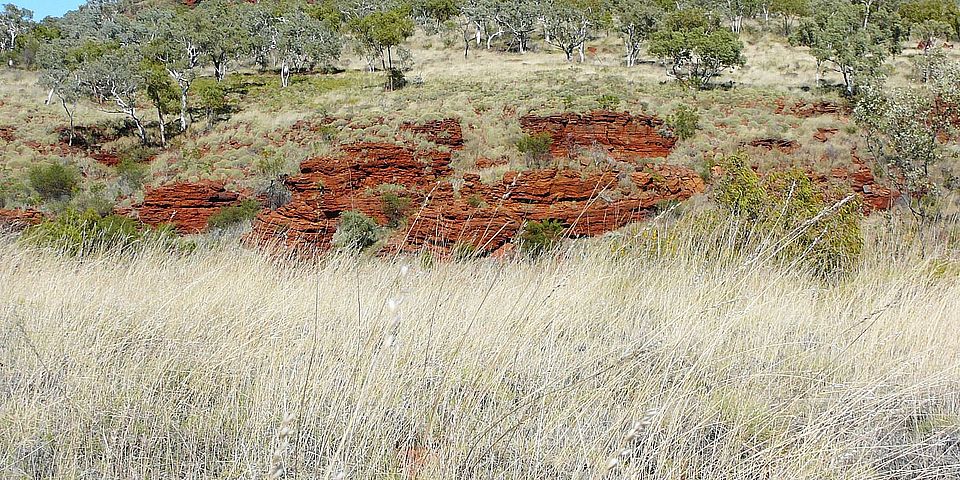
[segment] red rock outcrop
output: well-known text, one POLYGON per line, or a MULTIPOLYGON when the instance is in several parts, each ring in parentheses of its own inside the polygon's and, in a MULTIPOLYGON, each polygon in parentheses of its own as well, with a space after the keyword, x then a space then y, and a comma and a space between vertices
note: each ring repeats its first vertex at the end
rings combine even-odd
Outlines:
POLYGON ((831 138, 838 133, 838 129, 834 128, 825 128, 821 127, 817 129, 817 132, 813 136, 814 139, 822 143, 827 142, 831 138))
POLYGON ((769 150, 773 150, 775 149, 787 154, 792 153, 798 149, 801 146, 795 141, 783 139, 769 138, 763 139, 756 139, 745 144, 754 147, 763 148, 769 150))
POLYGON ((430 121, 420 124, 406 122, 400 125, 400 130, 410 132, 415 135, 420 136, 435 144, 448 147, 452 150, 458 150, 463 148, 464 144, 461 125, 459 121, 451 118, 430 121))
POLYGON ((21 230, 27 227, 41 223, 45 219, 45 215, 41 212, 34 210, 10 209, 0 209, 0 231, 5 230, 21 230))
POLYGON ((854 192, 861 196, 865 213, 890 209, 900 196, 900 192, 877 183, 871 169, 863 163, 856 162, 849 167, 840 167, 832 170, 830 176, 835 179, 849 186, 854 192))
POLYGON ((587 173, 576 170, 540 170, 507 172, 499 183, 487 186, 481 183, 478 175, 465 175, 462 188, 454 195, 449 184, 444 185, 411 221, 411 225, 401 236, 404 242, 400 249, 411 251, 423 248, 444 252, 459 244, 468 244, 485 253, 500 251, 516 235, 526 221, 557 220, 567 228, 566 236, 575 237, 595 236, 614 230, 632 222, 644 219, 655 206, 664 201, 685 199, 705 189, 705 183, 695 172, 683 167, 664 165, 646 165, 642 171, 630 173, 605 172, 587 173))
POLYGON ((647 165, 637 172, 587 172, 555 169, 509 172, 494 185, 483 184, 477 174, 464 174, 462 182, 451 179, 450 153, 417 151, 408 146, 364 143, 343 148, 344 155, 337 158, 318 158, 303 162, 299 176, 287 178, 286 185, 292 192, 292 201, 274 210, 262 211, 255 221, 251 238, 257 242, 279 243, 288 247, 323 250, 330 246, 341 213, 350 210, 360 211, 384 224, 386 220, 380 185, 391 184, 413 202, 405 225, 388 242, 392 250, 415 251, 425 248, 447 254, 458 245, 467 245, 486 254, 501 249, 517 234, 525 221, 551 219, 564 223, 572 237, 599 235, 645 217, 656 204, 666 200, 685 199, 705 188, 703 180, 693 171, 682 167, 663 165, 647 165))
POLYGON ((850 108, 840 104, 827 101, 818 101, 810 103, 801 101, 796 102, 792 105, 787 105, 785 99, 777 99, 775 113, 780 114, 798 116, 796 117, 807 118, 823 115, 848 115, 850 112, 850 108))
POLYGON ((134 216, 144 223, 155 226, 163 224, 172 224, 180 234, 191 234, 205 231, 209 218, 224 207, 235 205, 245 197, 244 193, 227 190, 222 182, 202 181, 195 183, 177 183, 154 188, 147 188, 142 203, 132 208, 128 214, 134 216))
POLYGON ((583 114, 568 113, 545 116, 528 115, 519 119, 522 129, 529 134, 549 134, 552 140, 550 151, 554 157, 569 157, 578 150, 597 148, 605 150, 614 158, 620 160, 629 160, 639 158, 655 158, 668 156, 676 142, 675 138, 664 135, 665 126, 663 121, 652 116, 634 115, 627 112, 597 111, 583 114))
POLYGON ((408 198, 421 199, 443 179, 452 173, 450 152, 418 151, 408 146, 380 143, 360 143, 342 147, 343 155, 339 157, 324 157, 307 160, 301 164, 300 174, 286 179, 285 183, 292 193, 292 201, 274 210, 265 210, 256 218, 251 236, 256 241, 278 242, 290 247, 310 247, 324 249, 329 247, 341 213, 350 210, 358 210, 384 224, 387 220, 383 212, 382 198, 378 188, 382 185, 389 184, 401 187, 408 198))
POLYGON ((16 139, 15 132, 15 128, 11 126, 0 126, 0 139, 1 139, 7 142, 12 142, 16 139))

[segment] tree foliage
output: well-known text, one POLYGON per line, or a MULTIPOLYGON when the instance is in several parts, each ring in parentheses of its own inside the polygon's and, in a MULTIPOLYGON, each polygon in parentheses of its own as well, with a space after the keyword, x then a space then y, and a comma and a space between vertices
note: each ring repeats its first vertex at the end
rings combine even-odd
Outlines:
POLYGON ((853 95, 864 80, 879 75, 881 65, 891 54, 898 53, 905 33, 897 13, 884 9, 878 9, 869 16, 870 10, 844 0, 822 0, 813 6, 813 17, 803 20, 791 39, 793 43, 809 47, 818 64, 818 72, 822 66, 828 66, 842 75, 846 94, 853 95))
POLYGON ((951 62, 940 66, 926 83, 905 87, 897 87, 875 83, 863 87, 854 111, 854 117, 861 128, 871 152, 888 173, 888 177, 905 196, 906 201, 912 212, 922 219, 932 215, 948 180, 956 174, 948 169, 958 161, 956 150, 950 147, 951 139, 956 138, 956 121, 960 116, 960 64, 951 62))
POLYGON ((672 13, 666 16, 661 27, 652 36, 649 49, 650 53, 665 60, 669 69, 669 74, 698 88, 704 88, 715 77, 725 69, 744 65, 743 45, 736 34, 729 30, 721 27, 716 19, 700 9, 690 9, 672 13))

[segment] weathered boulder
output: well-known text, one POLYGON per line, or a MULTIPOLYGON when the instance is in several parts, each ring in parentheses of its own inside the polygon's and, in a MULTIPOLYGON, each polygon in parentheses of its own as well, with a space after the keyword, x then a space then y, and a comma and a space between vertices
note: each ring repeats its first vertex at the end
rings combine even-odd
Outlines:
POLYGON ((835 179, 849 186, 853 191, 861 197, 865 213, 890 209, 900 196, 900 192, 880 184, 876 180, 871 169, 863 163, 856 162, 848 167, 839 167, 832 170, 830 176, 835 179))

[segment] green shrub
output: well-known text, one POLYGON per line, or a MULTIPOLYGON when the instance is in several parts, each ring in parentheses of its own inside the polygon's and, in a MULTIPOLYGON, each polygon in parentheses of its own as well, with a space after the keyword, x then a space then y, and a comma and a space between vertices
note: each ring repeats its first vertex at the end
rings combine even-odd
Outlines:
POLYGON ((260 203, 255 199, 246 199, 235 205, 227 206, 222 208, 208 219, 208 227, 215 229, 222 229, 236 225, 242 222, 251 220, 258 214, 262 207, 260 203))
POLYGON ((97 183, 90 186, 88 190, 80 193, 73 198, 69 204, 69 208, 74 210, 83 212, 91 210, 101 216, 107 216, 113 213, 115 206, 114 198, 109 195, 105 184, 101 183, 97 183))
POLYGON ((410 209, 412 202, 410 198, 402 196, 392 191, 386 191, 381 194, 382 211, 388 220, 388 226, 392 227, 396 227, 402 224, 406 218, 407 214, 410 209))
POLYGON ((121 180, 127 184, 133 189, 139 189, 144 183, 147 177, 149 169, 148 165, 133 162, 128 160, 122 160, 116 167, 117 172, 121 180))
POLYGON ((226 87, 221 83, 217 82, 213 79, 198 79, 194 84, 193 89, 197 97, 199 106, 202 110, 207 118, 209 125, 212 125, 222 113, 228 110, 228 104, 226 96, 226 87))
POLYGON ((479 208, 487 205, 481 196, 477 194, 474 194, 466 199, 468 205, 473 208, 479 208))
POLYGON ((537 256, 547 252, 555 248, 559 243, 562 238, 566 228, 558 220, 548 219, 541 221, 531 221, 526 223, 520 235, 520 250, 528 255, 537 256))
POLYGON ((609 94, 605 94, 598 97, 597 101, 600 109, 605 110, 611 111, 616 109, 621 105, 621 100, 618 96, 609 94))
POLYGON ((715 197, 722 212, 744 228, 738 229, 735 244, 751 251, 761 251, 773 258, 788 262, 797 262, 808 266, 815 273, 822 276, 832 276, 850 271, 859 261, 863 245, 863 236, 860 225, 861 215, 858 201, 848 202, 836 211, 813 222, 815 218, 835 203, 817 187, 804 172, 797 169, 771 173, 761 179, 749 165, 745 156, 741 154, 730 157, 721 163, 725 172, 724 177, 716 186, 715 197))
POLYGON ((29 184, 40 196, 44 200, 62 200, 71 197, 76 191, 80 182, 80 176, 78 171, 72 166, 66 166, 55 162, 54 164, 33 166, 28 173, 29 184))
POLYGON ((544 161, 549 157, 551 144, 553 140, 549 133, 544 132, 531 135, 527 134, 522 135, 516 143, 518 150, 526 157, 528 166, 535 167, 543 166, 544 161))
POLYGON ((267 147, 263 151, 260 157, 256 161, 256 166, 258 173, 271 177, 275 177, 285 171, 286 160, 282 153, 271 147, 267 147))
POLYGON ((56 249, 67 255, 77 256, 112 249, 125 249, 140 243, 151 241, 170 246, 175 244, 176 236, 170 227, 150 228, 128 217, 117 215, 102 216, 92 210, 82 211, 70 209, 56 218, 28 228, 23 232, 20 241, 37 246, 56 249))
POLYGON ((380 240, 382 229, 373 219, 362 213, 357 211, 346 211, 340 214, 338 227, 333 237, 333 245, 339 249, 349 251, 362 251, 374 245, 380 240))
POLYGON ((685 140, 694 136, 699 127, 700 116, 696 109, 685 105, 679 105, 667 116, 666 123, 675 136, 681 140, 685 140))
POLYGON ((22 180, 10 177, 2 178, 3 172, 0 172, 0 208, 6 207, 6 206, 17 202, 29 196, 28 189, 22 180))
POLYGON ((479 255, 479 250, 477 246, 468 242, 456 242, 451 249, 451 253, 454 259, 458 261, 467 260, 478 257, 479 255))

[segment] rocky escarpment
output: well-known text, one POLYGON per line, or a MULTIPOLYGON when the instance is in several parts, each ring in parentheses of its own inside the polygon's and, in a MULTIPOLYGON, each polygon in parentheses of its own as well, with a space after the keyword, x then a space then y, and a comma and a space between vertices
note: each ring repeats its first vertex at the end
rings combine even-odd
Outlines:
POLYGON ((224 207, 238 204, 245 196, 242 192, 228 191, 222 182, 203 181, 194 183, 178 183, 147 189, 142 203, 123 213, 130 215, 149 225, 155 226, 163 224, 170 224, 181 234, 192 234, 204 231, 207 226, 208 219, 224 207))
POLYGON ((681 166, 649 165, 627 171, 586 172, 550 169, 506 173, 498 182, 485 185, 477 174, 464 174, 462 178, 453 178, 449 152, 419 151, 410 146, 378 143, 361 143, 343 148, 343 156, 311 159, 301 165, 300 174, 287 179, 286 184, 292 193, 292 200, 279 208, 262 212, 255 221, 251 238, 259 242, 279 243, 288 247, 325 249, 330 247, 341 213, 350 210, 360 211, 383 224, 390 222, 390 206, 385 203, 385 191, 408 200, 404 218, 387 244, 391 250, 414 251, 425 249, 446 253, 462 245, 489 254, 507 245, 527 221, 550 219, 559 220, 573 237, 598 235, 643 218, 661 201, 685 199, 705 188, 704 181, 694 172, 681 166))
POLYGON ((360 211, 384 224, 389 220, 383 209, 383 188, 399 190, 398 194, 413 201, 422 199, 444 178, 452 174, 450 152, 419 151, 411 146, 366 142, 342 147, 342 156, 310 159, 301 164, 299 175, 288 177, 284 182, 292 194, 290 202, 274 210, 265 210, 255 219, 252 237, 258 241, 276 242, 291 247, 303 247, 324 249, 329 247, 341 213, 345 211, 360 211))
POLYGON ((579 150, 599 149, 607 152, 616 160, 629 160, 664 157, 668 156, 677 141, 668 134, 663 121, 651 116, 635 115, 625 112, 597 111, 586 113, 568 113, 546 116, 537 116, 529 115, 520 118, 520 124, 526 134, 548 134, 551 139, 550 153, 555 157, 565 157, 575 155, 579 150))
POLYGON ((482 184, 478 175, 465 175, 459 191, 454 192, 450 183, 440 185, 430 202, 424 206, 403 235, 402 250, 418 250, 422 248, 445 252, 458 245, 467 245, 486 253, 496 252, 510 242, 527 221, 557 220, 566 227, 566 236, 583 237, 599 235, 643 219, 660 203, 672 200, 683 200, 704 190, 705 184, 695 172, 683 167, 664 165, 646 165, 642 171, 632 172, 609 171, 589 173, 569 169, 559 170, 508 171, 500 181, 492 185, 482 184))

